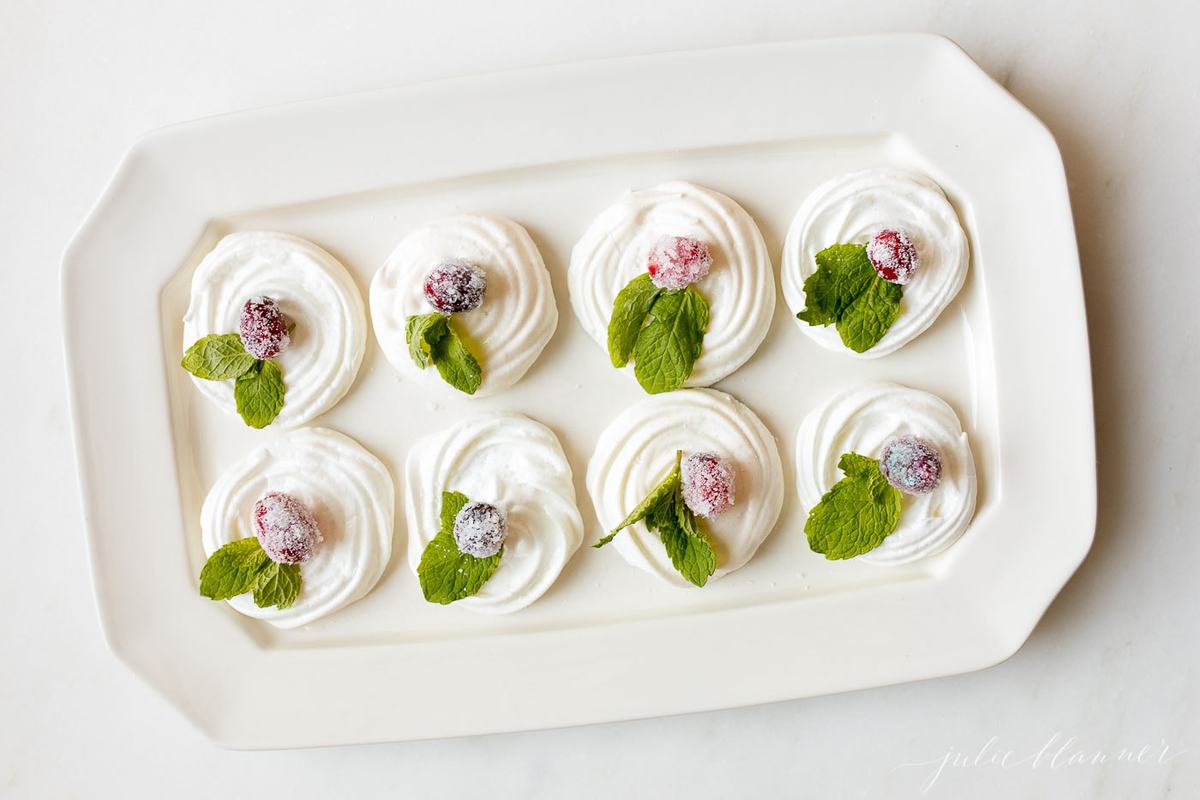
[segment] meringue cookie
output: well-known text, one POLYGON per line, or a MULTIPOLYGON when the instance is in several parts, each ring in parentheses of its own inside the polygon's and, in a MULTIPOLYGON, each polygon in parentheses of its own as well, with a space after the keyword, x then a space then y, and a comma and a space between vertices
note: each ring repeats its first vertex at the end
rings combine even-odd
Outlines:
POLYGON ((977 493, 975 465, 968 438, 953 410, 941 399, 929 393, 888 382, 869 383, 841 392, 806 416, 799 427, 796 447, 798 491, 802 505, 810 511, 842 476, 836 465, 843 453, 852 452, 878 459, 886 442, 894 436, 912 434, 926 441, 938 451, 942 469, 939 485, 927 494, 903 495, 899 525, 877 548, 857 558, 874 564, 895 565, 908 563, 942 551, 962 535, 973 517, 977 493))
POLYGON ((314 515, 322 538, 311 557, 300 565, 302 585, 296 602, 288 608, 258 607, 248 593, 229 599, 229 604, 240 613, 266 621, 279 628, 292 628, 312 622, 362 598, 375 586, 390 559, 395 515, 395 499, 392 479, 383 464, 354 440, 327 428, 301 428, 259 447, 224 472, 210 490, 201 509, 202 544, 207 556, 234 540, 255 535, 254 510, 256 502, 271 490, 296 497, 314 515))
POLYGON ((370 290, 371 313, 377 339, 388 361, 402 374, 451 393, 457 393, 432 366, 420 370, 411 359, 405 334, 408 317, 435 312, 423 294, 425 276, 435 267, 447 261, 462 260, 482 269, 487 279, 482 305, 472 310, 454 314, 451 320, 482 367, 482 383, 473 398, 501 392, 516 383, 537 359, 557 328, 558 314, 549 275, 537 247, 523 227, 509 219, 493 216, 463 215, 430 222, 405 236, 375 275, 370 290))
POLYGON ((452 605, 487 614, 511 613, 528 606, 548 590, 583 540, 583 525, 576 503, 571 468, 555 435, 542 424, 517 413, 494 413, 468 418, 446 430, 424 437, 413 446, 407 459, 405 488, 409 564, 416 575, 425 547, 440 530, 442 493, 457 490, 473 501, 492 504, 504 513, 508 527, 499 567, 475 595, 455 601, 452 605))
POLYGON ((890 168, 864 170, 837 177, 823 184, 810 194, 794 217, 785 241, 781 270, 782 291, 793 316, 806 308, 805 279, 816 271, 815 255, 831 245, 848 243, 865 244, 883 227, 905 232, 916 247, 921 267, 903 287, 899 316, 877 344, 860 354, 845 347, 835 326, 817 326, 795 319, 803 333, 825 348, 864 358, 876 358, 896 351, 928 329, 959 292, 965 281, 969 263, 967 238, 956 213, 939 186, 927 177, 890 168))
MULTIPOLYGON (((607 354, 608 326, 617 294, 630 280, 647 271, 649 253, 663 236, 689 236, 707 245, 713 259, 710 273, 693 287, 707 300, 711 315, 701 354, 684 386, 709 386, 735 371, 753 355, 768 332, 775 303, 775 282, 770 258, 758 227, 746 211, 728 197, 697 185, 677 181, 630 193, 601 213, 574 247, 567 275, 571 302, 580 324, 607 354)), ((632 365, 626 371, 633 378, 632 365)))
MULTIPOLYGON (((275 232, 244 232, 227 235, 203 259, 193 275, 189 305, 184 318, 183 351, 205 335, 237 333, 245 301, 254 296, 270 296, 293 325, 288 348, 274 359, 280 366, 286 386, 285 404, 271 426, 289 428, 305 424, 334 406, 352 386, 364 355, 366 339, 366 313, 360 293, 343 265, 317 245, 297 237, 275 232)), ((233 381, 215 381, 192 378, 200 392, 231 414, 237 414, 233 381)))
MULTIPOLYGON (((613 530, 667 475, 674 465, 676 451, 714 453, 733 465, 736 475, 737 494, 733 506, 715 518, 701 522, 717 549, 718 566, 710 581, 723 577, 746 564, 773 529, 782 508, 783 494, 782 464, 774 438, 754 412, 729 395, 712 389, 691 389, 651 396, 620 413, 601 434, 588 465, 587 486, 604 532, 613 530)), ((619 532, 610 545, 630 564, 678 587, 693 586, 674 567, 660 538, 641 521, 619 532)))

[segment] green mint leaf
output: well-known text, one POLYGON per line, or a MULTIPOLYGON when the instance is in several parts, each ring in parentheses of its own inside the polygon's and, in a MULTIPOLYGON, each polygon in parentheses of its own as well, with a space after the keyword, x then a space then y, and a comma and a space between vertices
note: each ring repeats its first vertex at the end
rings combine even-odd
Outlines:
POLYGON ((440 517, 441 525, 441 532, 452 533, 456 518, 461 509, 469 503, 467 496, 459 492, 449 492, 443 491, 442 496, 440 517))
POLYGON ((264 428, 274 420, 283 407, 286 388, 280 368, 274 361, 257 360, 254 366, 235 381, 234 394, 238 413, 249 426, 258 429, 264 428))
POLYGON ((469 395, 473 395, 482 383, 482 371, 479 363, 469 350, 453 326, 448 320, 445 335, 434 341, 430 356, 444 381, 455 388, 469 395))
POLYGON ((702 340, 709 323, 708 302, 691 286, 682 290, 665 292, 654 301, 650 311, 651 320, 639 333, 634 349, 635 377, 648 393, 655 394, 675 390, 687 380, 702 350, 702 340))
POLYGON ((261 608, 275 606, 282 610, 292 606, 300 593, 302 581, 299 564, 282 564, 271 561, 258 574, 253 589, 253 599, 256 605, 261 608))
POLYGON ((435 365, 443 379, 452 386, 467 394, 474 394, 482 382, 482 371, 479 364, 455 329, 449 316, 438 313, 410 316, 406 323, 406 338, 410 356, 419 368, 424 369, 431 363, 435 365))
POLYGON ((899 315, 902 292, 902 286, 877 278, 843 313, 836 326, 843 343, 852 350, 859 353, 867 351, 880 341, 899 315))
POLYGON ((876 280, 880 280, 869 260, 865 246, 854 244, 835 244, 817 253, 815 259, 817 270, 805 279, 806 308, 797 315, 799 319, 813 325, 834 325, 849 306, 876 280))
POLYGON ((673 499, 680 490, 681 482, 681 472, 680 467, 682 451, 677 451, 675 465, 671 471, 635 508, 624 520, 607 535, 594 544, 593 548, 600 548, 612 541, 616 534, 622 530, 648 517, 660 505, 667 501, 673 503, 673 499))
POLYGON ((870 551, 879 546, 897 527, 902 505, 902 497, 899 491, 890 486, 880 471, 878 461, 855 453, 845 453, 838 464, 844 475, 809 513, 805 528, 811 549, 831 560, 848 559, 870 551))
POLYGON ((648 273, 642 273, 627 284, 616 296, 608 330, 608 349, 612 366, 619 368, 624 367, 628 362, 633 351, 637 340, 652 306, 663 291, 653 283, 648 273))
POLYGON ((797 318, 814 326, 835 324, 843 343, 855 352, 865 352, 879 342, 899 315, 902 286, 884 280, 874 271, 864 246, 855 244, 835 244, 816 254, 817 270, 805 280, 806 308, 797 314, 797 318))
POLYGON ((417 571, 423 594, 427 601, 445 605, 477 593, 499 566, 504 549, 490 557, 478 558, 459 550, 452 533, 455 518, 460 510, 469 502, 466 496, 458 492, 443 492, 440 516, 441 528, 424 549, 417 571))
POLYGON ((715 571, 717 564, 716 552, 708 538, 699 528, 698 521, 683 500, 681 491, 677 490, 671 503, 662 503, 652 512, 651 523, 657 530, 674 567, 686 580, 699 587, 703 587, 715 571))
POLYGON ((406 323, 406 340, 411 358, 418 367, 422 369, 426 368, 430 362, 434 342, 440 340, 448 331, 449 318, 445 315, 438 313, 410 316, 406 323))
POLYGON ((247 537, 226 544, 211 554, 200 572, 200 594, 213 600, 221 600, 244 594, 254 589, 260 573, 269 564, 273 564, 255 537, 247 537))
POLYGON ((253 367, 257 359, 246 351, 238 334, 212 334, 197 340, 186 352, 181 362, 181 366, 196 377, 211 380, 225 380, 237 378, 253 367))

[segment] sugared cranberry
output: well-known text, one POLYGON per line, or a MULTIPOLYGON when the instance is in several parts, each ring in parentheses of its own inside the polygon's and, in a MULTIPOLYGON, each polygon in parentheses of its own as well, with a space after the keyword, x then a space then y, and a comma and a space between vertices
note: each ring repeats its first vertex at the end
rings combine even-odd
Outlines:
POLYGON ((488 503, 474 502, 463 507, 456 516, 453 529, 453 536, 460 551, 478 558, 486 558, 494 555, 502 548, 507 532, 507 519, 504 511, 488 503))
POLYGON ((712 263, 712 256, 706 244, 694 238, 677 236, 664 236, 656 242, 648 257, 648 271, 653 283, 661 289, 678 290, 701 280, 709 273, 712 263))
POLYGON ((916 248, 906 232, 885 227, 875 234, 867 246, 867 254, 877 274, 885 280, 897 284, 906 284, 920 267, 920 261, 916 248))
POLYGON ((317 544, 323 540, 311 511, 299 500, 288 494, 272 491, 263 496, 255 505, 254 518, 257 536, 263 549, 272 560, 282 564, 295 564, 305 562, 312 556, 317 544))
POLYGON ((439 263, 426 277, 424 283, 424 293, 427 300, 435 309, 444 313, 452 313, 469 311, 478 307, 482 302, 486 286, 486 275, 483 269, 464 260, 456 259, 439 263))
POLYGON ((681 469, 682 491, 685 504, 697 515, 706 518, 714 518, 727 510, 734 504, 735 486, 735 470, 728 461, 712 453, 698 453, 687 456, 683 461, 681 469))
POLYGON ((891 439, 885 444, 880 461, 880 470, 891 486, 906 494, 924 494, 930 492, 939 485, 941 479, 942 465, 938 452, 929 442, 912 435, 906 435, 891 439))
POLYGON ((239 334, 245 350, 258 359, 270 359, 285 351, 290 343, 287 321, 275 300, 267 296, 253 296, 245 302, 239 323, 239 334))

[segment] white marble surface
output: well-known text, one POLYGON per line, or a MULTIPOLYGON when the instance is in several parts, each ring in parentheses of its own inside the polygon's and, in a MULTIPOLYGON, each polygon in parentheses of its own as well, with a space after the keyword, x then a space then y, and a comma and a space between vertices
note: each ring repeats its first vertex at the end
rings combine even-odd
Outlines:
POLYGON ((1200 469, 1195 246, 1200 216, 1200 5, 1182 2, 815 2, 800 0, 702 4, 688 0, 595 2, 366 2, 353 9, 303 0, 179 2, 10 0, 0 5, 0 325, 8 347, 0 403, 6 433, 0 467, 4 532, 0 580, 0 797, 151 797, 169 787, 174 797, 552 797, 919 796, 943 755, 963 753, 929 786, 926 797, 1186 797, 1200 793, 1200 724, 1196 581, 1200 542, 1194 510, 1200 469), (1023 649, 1006 663, 979 673, 909 685, 725 712, 549 732, 302 752, 230 753, 214 748, 109 655, 99 632, 89 586, 66 414, 58 316, 58 255, 128 144, 149 127, 225 111, 455 74, 574 59, 869 31, 931 30, 951 36, 1048 123, 1064 150, 1081 249, 1094 357, 1101 501, 1095 548, 1023 649), (1115 760, 1124 747, 1136 756, 1145 745, 1141 764, 1115 760), (1097 750, 1113 757, 1106 765, 1089 763, 1097 750), (1066 763, 1074 752, 1086 753, 1089 764, 1066 763))

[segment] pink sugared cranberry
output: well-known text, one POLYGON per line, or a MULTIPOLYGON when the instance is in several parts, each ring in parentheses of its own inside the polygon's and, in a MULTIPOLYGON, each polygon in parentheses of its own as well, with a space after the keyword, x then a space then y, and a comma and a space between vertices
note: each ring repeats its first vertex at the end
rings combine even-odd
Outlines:
POLYGON ((478 558, 490 557, 500 551, 507 534, 507 518, 504 511, 488 503, 474 502, 464 506, 456 516, 453 528, 453 537, 460 551, 478 558))
POLYGON ((239 322, 239 334, 246 351, 258 359, 270 359, 285 351, 290 343, 287 321, 275 300, 267 296, 253 296, 245 302, 239 322))
POLYGON ((916 248, 906 232, 885 227, 875 234, 867 246, 867 254, 877 274, 885 280, 897 284, 906 284, 920 267, 920 261, 916 248))
POLYGON ((272 560, 282 564, 295 564, 305 562, 312 556, 317 544, 323 540, 312 513, 301 501, 285 493, 272 491, 263 496, 255 505, 254 516, 257 537, 263 549, 272 560))
POLYGON ((712 257, 707 244, 693 238, 677 236, 664 236, 656 242, 648 257, 648 271, 653 283, 661 289, 678 290, 701 280, 709 273, 712 263, 712 257))
POLYGON ((930 443, 916 436, 906 435, 891 439, 885 444, 880 460, 880 470, 891 486, 906 494, 925 494, 937 487, 941 481, 942 465, 938 452, 930 443))
POLYGON ((735 470, 728 461, 712 453, 699 453, 686 456, 681 465, 682 491, 685 504, 697 515, 706 518, 714 518, 727 510, 734 504, 735 486, 735 470))
POLYGON ((479 307, 482 302, 486 286, 486 275, 483 269, 464 260, 455 259, 440 263, 426 276, 423 287, 426 300, 437 310, 446 314, 469 311, 479 307))

